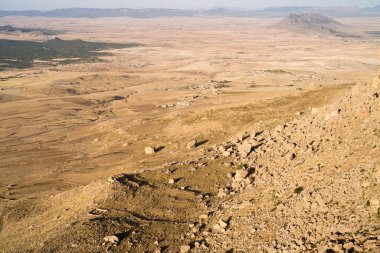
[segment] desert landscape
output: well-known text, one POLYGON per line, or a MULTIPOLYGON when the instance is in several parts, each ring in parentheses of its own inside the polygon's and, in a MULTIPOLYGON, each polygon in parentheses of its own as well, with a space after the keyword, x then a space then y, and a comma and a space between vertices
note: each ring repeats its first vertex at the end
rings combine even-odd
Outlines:
POLYGON ((379 32, 380 16, 330 17, 308 12, 281 17, 185 16, 127 17, 0 16, 0 98, 0 252, 373 252, 380 252, 380 85, 379 32))

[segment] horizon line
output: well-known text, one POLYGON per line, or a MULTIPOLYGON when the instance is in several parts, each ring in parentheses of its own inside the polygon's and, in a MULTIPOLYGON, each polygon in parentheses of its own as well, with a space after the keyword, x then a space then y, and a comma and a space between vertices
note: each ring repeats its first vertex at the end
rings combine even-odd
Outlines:
POLYGON ((376 7, 380 5, 370 6, 360 6, 355 4, 353 5, 288 5, 274 6, 270 6, 263 8, 256 8, 258 9, 232 6, 218 6, 207 8, 202 7, 190 8, 180 8, 158 7, 118 7, 110 8, 88 7, 68 7, 64 8, 46 9, 2 9, 0 6, 0 11, 8 11, 21 12, 32 11, 47 12, 57 10, 82 9, 106 10, 130 9, 133 10, 147 10, 151 9, 166 10, 181 10, 186 11, 207 10, 222 9, 238 11, 260 11, 273 9, 280 8, 327 8, 350 7, 357 7, 361 9, 368 8, 372 8, 376 7))

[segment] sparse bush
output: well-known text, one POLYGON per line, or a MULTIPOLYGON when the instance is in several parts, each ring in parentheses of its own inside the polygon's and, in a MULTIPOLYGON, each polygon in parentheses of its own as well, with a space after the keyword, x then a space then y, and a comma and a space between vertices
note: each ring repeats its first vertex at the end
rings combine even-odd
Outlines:
POLYGON ((276 70, 267 70, 263 71, 266 73, 277 74, 290 74, 292 73, 282 70, 278 70, 274 69, 276 70))
POLYGON ((240 164, 237 165, 236 169, 239 170, 243 169, 244 167, 244 165, 240 163, 240 164))
POLYGON ((305 189, 302 187, 297 187, 296 189, 295 187, 294 193, 299 194, 305 189))

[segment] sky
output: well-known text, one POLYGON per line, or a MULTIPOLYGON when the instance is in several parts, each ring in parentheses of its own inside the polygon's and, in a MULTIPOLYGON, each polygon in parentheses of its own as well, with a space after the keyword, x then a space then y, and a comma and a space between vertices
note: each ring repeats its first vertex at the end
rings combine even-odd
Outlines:
POLYGON ((93 8, 177 8, 181 9, 202 8, 225 7, 230 7, 250 9, 258 9, 277 6, 327 6, 350 5, 357 5, 363 7, 372 7, 380 4, 380 0, 264 0, 266 1, 260 0, 63 0, 0 0, 0 9, 5 10, 47 10, 63 8, 76 8, 80 7, 93 8))

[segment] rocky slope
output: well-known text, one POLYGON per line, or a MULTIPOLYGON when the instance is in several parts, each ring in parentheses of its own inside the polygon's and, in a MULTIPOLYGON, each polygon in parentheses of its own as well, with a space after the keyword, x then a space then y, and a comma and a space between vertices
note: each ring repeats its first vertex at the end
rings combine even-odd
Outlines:
POLYGON ((246 173, 237 170, 229 186, 220 190, 220 196, 227 201, 216 208, 209 226, 214 233, 207 240, 211 247, 211 251, 220 252, 228 249, 256 252, 380 252, 380 150, 379 146, 380 128, 379 80, 375 78, 372 86, 356 85, 351 92, 334 104, 323 108, 313 108, 310 114, 278 127, 271 131, 255 131, 247 134, 244 140, 228 142, 218 148, 214 155, 233 156, 235 164, 242 164, 246 173))
POLYGON ((0 230, 0 252, 243 252, 379 252, 380 243, 380 78, 376 77, 372 84, 357 84, 351 91, 331 105, 300 112, 295 119, 274 129, 258 129, 250 130, 222 144, 206 149, 198 148, 197 156, 185 157, 184 161, 171 163, 136 174, 123 174, 60 194, 41 201, 21 203, 4 213, 0 230))

